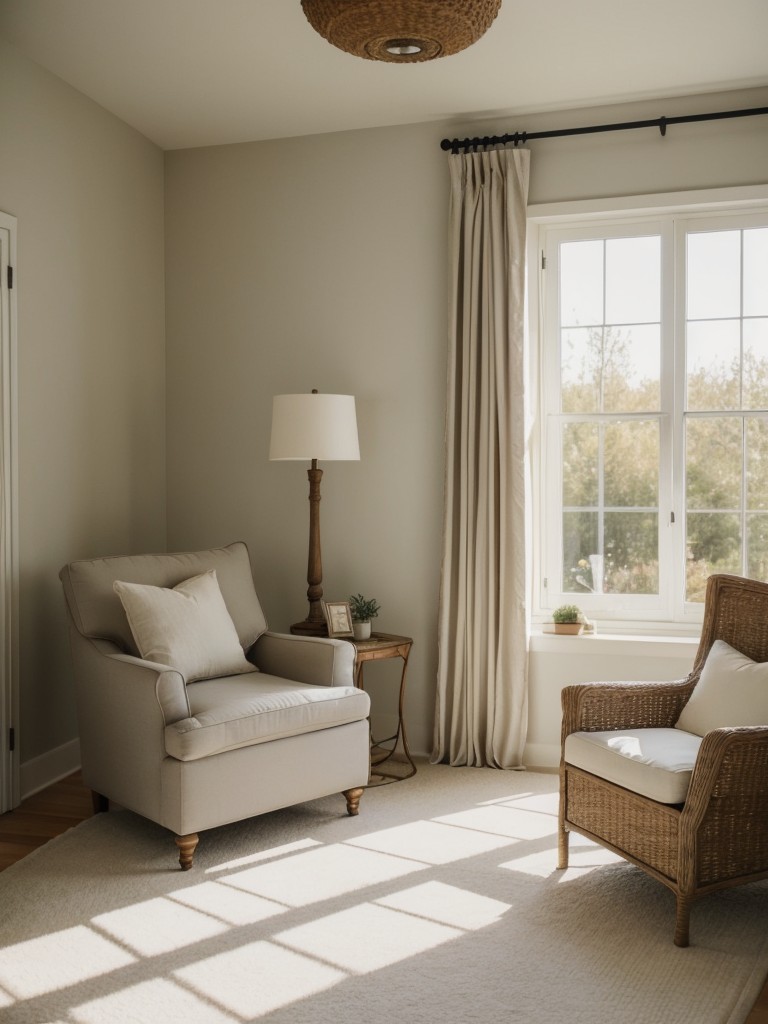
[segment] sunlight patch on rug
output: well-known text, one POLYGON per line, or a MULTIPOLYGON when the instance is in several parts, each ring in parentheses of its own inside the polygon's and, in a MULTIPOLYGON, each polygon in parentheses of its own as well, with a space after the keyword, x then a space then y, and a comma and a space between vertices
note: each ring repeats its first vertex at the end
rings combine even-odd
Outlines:
POLYGON ((205 882, 191 888, 177 890, 168 894, 168 898, 177 901, 229 924, 239 926, 259 922, 286 912, 288 908, 284 903, 280 903, 257 896, 218 882, 205 882))
POLYGON ((556 834, 558 821, 548 814, 535 811, 519 809, 505 803, 497 805, 480 807, 439 817, 436 821, 486 833, 491 833, 517 840, 540 838, 556 834))
POLYGON ((351 973, 366 974, 419 955, 463 934, 460 930, 420 918, 405 915, 401 912, 368 903, 359 905, 277 934, 275 940, 296 950, 329 962, 351 973))
POLYGON ((116 991, 108 996, 102 997, 75 1007, 70 1012, 70 1017, 79 1024, 105 1024, 109 1022, 128 1022, 146 1020, 149 1007, 155 1021, 169 1020, 194 1022, 194 1024, 232 1024, 237 1020, 171 981, 158 978, 116 991))
POLYGON ((511 905, 455 886, 436 881, 432 881, 377 899, 377 904, 468 931, 472 931, 492 925, 511 909, 511 905))
POLYGON ((205 869, 208 874, 227 871, 248 865, 282 857, 288 854, 320 845, 319 841, 307 838, 294 842, 276 846, 260 852, 237 858, 233 860, 212 866, 205 869))
POLYGON ((138 903, 92 918, 93 925, 135 952, 143 956, 154 956, 181 948, 227 931, 227 926, 209 916, 162 897, 138 903))
POLYGON ((3 948, 0 952, 0 984, 15 998, 30 998, 60 989, 110 972, 135 962, 135 958, 117 945, 98 935, 88 927, 76 926, 3 948), (45 964, 45 972, 40 971, 40 963, 45 964))
POLYGON ((259 941, 251 944, 242 945, 212 957, 198 961, 174 972, 174 976, 195 992, 246 1020, 257 1017, 327 989, 345 979, 346 975, 333 967, 279 946, 270 941, 259 941))
POLYGON ((598 845, 586 842, 578 843, 577 838, 573 835, 570 840, 569 867, 564 870, 558 870, 549 850, 524 856, 499 865, 500 868, 542 878, 552 877, 560 884, 585 875, 606 865, 621 862, 621 857, 598 845))
POLYGON ((304 906, 350 893, 370 885, 394 879, 420 869, 421 865, 404 859, 345 845, 334 845, 313 850, 236 873, 221 881, 225 884, 294 907, 304 906))
POLYGON ((510 845, 514 841, 503 835, 482 834, 464 827, 460 828, 451 827, 444 818, 430 821, 419 821, 368 834, 349 840, 349 844, 418 861, 425 865, 441 865, 510 845))

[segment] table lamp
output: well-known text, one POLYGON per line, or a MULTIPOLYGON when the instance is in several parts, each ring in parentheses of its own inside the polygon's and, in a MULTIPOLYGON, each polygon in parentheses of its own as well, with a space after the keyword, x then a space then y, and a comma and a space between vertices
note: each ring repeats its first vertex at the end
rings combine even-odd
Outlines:
POLYGON ((287 460, 312 462, 308 470, 310 513, 308 567, 307 574, 309 610, 306 620, 291 625, 290 633, 311 636, 327 636, 327 627, 322 607, 322 572, 319 507, 322 472, 317 465, 319 461, 360 460, 354 397, 346 395, 320 394, 314 389, 311 394, 274 395, 269 459, 273 461, 287 460))

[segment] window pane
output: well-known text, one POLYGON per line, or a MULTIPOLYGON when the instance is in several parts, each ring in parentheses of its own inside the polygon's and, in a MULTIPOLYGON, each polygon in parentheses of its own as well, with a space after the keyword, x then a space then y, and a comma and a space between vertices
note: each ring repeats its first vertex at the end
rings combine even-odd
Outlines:
POLYGON ((768 580, 768 514, 749 514, 747 518, 747 573, 750 578, 764 581, 768 580))
POLYGON ((747 470, 746 480, 747 492, 747 509, 751 511, 768 511, 768 420, 761 418, 749 418, 746 423, 746 448, 747 470))
POLYGON ((686 599, 692 601, 703 601, 706 578, 712 573, 721 572, 737 574, 741 572, 741 548, 740 515, 732 513, 688 513, 687 518, 687 560, 686 599))
POLYGON ((598 542, 598 514, 594 511, 571 512, 565 511, 563 515, 563 592, 586 593, 593 589, 589 558, 590 554, 597 552, 598 542))
POLYGON ((687 319, 700 319, 738 317, 741 312, 741 231, 717 231, 713 232, 689 233, 687 237, 687 319))
POLYGON ((564 243, 560 246, 560 321, 562 326, 599 325, 603 323, 603 240, 590 240, 564 243))
POLYGON ((561 331, 561 400, 563 413, 588 413, 600 411, 601 381, 595 365, 602 346, 602 328, 572 328, 561 331))
POLYGON ((744 316, 768 316, 768 228, 745 229, 743 242, 744 250, 744 316))
POLYGON ((611 507, 658 507, 659 455, 659 427, 656 421, 632 421, 607 423, 604 428, 604 450, 605 468, 604 497, 605 505, 611 507))
POLYGON ((686 362, 687 366, 687 408, 693 410, 718 410, 739 408, 740 400, 740 320, 723 320, 719 321, 701 321, 687 324, 686 362))
POLYGON ((739 509, 741 505, 742 439, 742 420, 734 417, 688 418, 686 425, 686 506, 690 510, 725 509, 739 509))
POLYGON ((571 328, 561 331, 561 399, 563 412, 570 413, 651 411, 660 408, 660 327, 642 324, 616 327, 571 328))
MULTIPOLYGON (((744 408, 753 409, 768 409, 768 318, 744 320, 744 374, 743 387, 744 391, 743 402, 744 408)), ((768 294, 768 283, 766 283, 766 294, 768 294)))
POLYGON ((606 593, 629 594, 658 594, 658 514, 646 512, 605 512, 605 589, 606 593))
POLYGON ((594 423, 570 423, 563 425, 562 434, 563 480, 563 505, 580 508, 597 506, 598 501, 598 463, 599 427, 594 423))
POLYGON ((660 318, 661 284, 661 248, 659 235, 633 238, 618 238, 606 240, 606 324, 625 324, 658 322, 660 318))

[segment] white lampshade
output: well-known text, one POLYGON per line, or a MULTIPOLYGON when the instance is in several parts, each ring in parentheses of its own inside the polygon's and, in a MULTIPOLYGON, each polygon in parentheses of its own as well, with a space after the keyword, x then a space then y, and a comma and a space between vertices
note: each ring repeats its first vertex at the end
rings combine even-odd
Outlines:
POLYGON ((354 396, 328 394, 304 394, 274 395, 269 460, 323 460, 327 461, 356 460, 360 458, 354 396))

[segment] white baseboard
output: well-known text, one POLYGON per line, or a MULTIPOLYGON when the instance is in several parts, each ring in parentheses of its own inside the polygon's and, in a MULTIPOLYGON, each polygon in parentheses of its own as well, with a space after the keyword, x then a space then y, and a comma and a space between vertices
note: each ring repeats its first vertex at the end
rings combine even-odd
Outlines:
POLYGON ((55 782, 78 770, 81 764, 79 740, 75 739, 31 760, 25 762, 20 765, 20 799, 25 799, 55 782))

